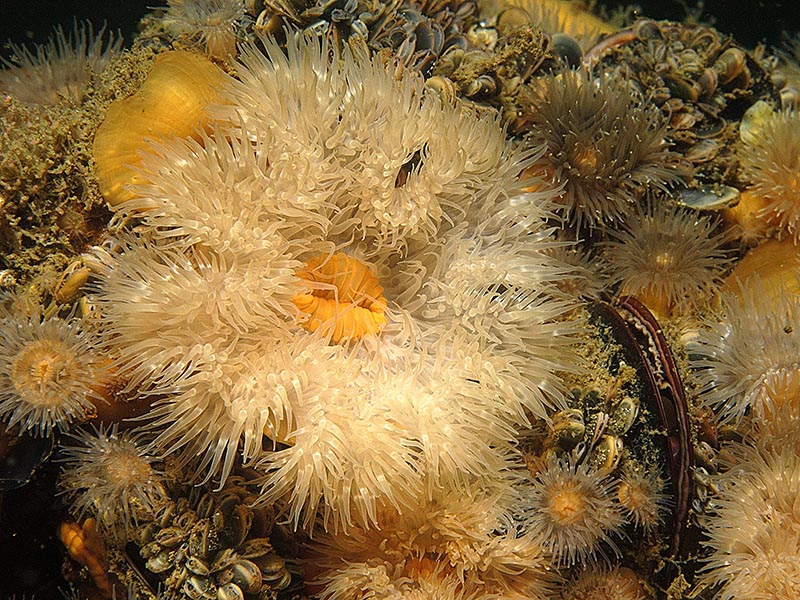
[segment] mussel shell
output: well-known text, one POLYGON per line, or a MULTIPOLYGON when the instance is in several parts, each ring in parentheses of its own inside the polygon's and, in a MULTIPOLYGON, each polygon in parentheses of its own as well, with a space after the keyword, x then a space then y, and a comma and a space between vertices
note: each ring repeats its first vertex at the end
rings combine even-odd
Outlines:
POLYGON ((554 54, 563 60, 565 64, 571 68, 575 68, 579 67, 583 59, 583 51, 579 43, 572 37, 563 33, 556 33, 551 36, 550 47, 554 54))
POLYGON ((239 586, 233 583, 226 583, 218 588, 217 593, 217 600, 245 600, 244 594, 239 586))
POLYGON ((524 8, 516 6, 512 6, 503 10, 498 14, 496 22, 496 27, 500 35, 504 36, 509 34, 520 27, 526 26, 532 24, 532 19, 530 15, 524 8))
POLYGON ((0 452, 0 491, 12 490, 23 486, 30 481, 39 465, 47 461, 52 452, 54 445, 54 440, 52 436, 39 437, 33 436, 26 432, 15 434, 5 431, 0 438, 0 444, 2 448, 0 452))
POLYGON ((698 210, 719 210, 732 207, 738 204, 741 195, 738 189, 731 186, 701 186, 696 189, 685 189, 678 191, 675 195, 677 201, 679 205, 698 210))

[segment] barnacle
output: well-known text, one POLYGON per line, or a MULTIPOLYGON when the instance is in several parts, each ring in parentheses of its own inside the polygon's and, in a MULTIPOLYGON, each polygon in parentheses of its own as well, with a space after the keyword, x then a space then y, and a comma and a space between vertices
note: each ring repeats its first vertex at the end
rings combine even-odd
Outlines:
POLYGON ((195 135, 208 123, 207 108, 212 102, 220 101, 219 89, 226 79, 226 75, 204 56, 186 51, 171 51, 159 55, 141 89, 131 97, 115 102, 109 107, 104 121, 95 134, 93 154, 96 165, 95 171, 103 195, 113 207, 135 196, 128 186, 145 181, 141 174, 131 168, 141 161, 140 152, 147 148, 148 141, 169 137, 186 137, 195 135))
POLYGON ((307 282, 311 290, 295 297, 294 301, 300 311, 309 317, 301 322, 304 328, 312 332, 322 328, 323 334, 330 335, 335 343, 347 339, 357 339, 365 335, 377 334, 386 322, 384 314, 386 303, 381 285, 368 266, 356 259, 343 254, 335 254, 331 256, 316 256, 307 261, 301 269, 297 271, 297 276, 307 282))
POLYGON ((57 27, 54 34, 46 45, 37 45, 34 53, 25 46, 10 45, 12 59, 2 59, 4 69, 0 70, 0 88, 23 102, 44 105, 53 105, 64 99, 74 104, 81 100, 92 77, 97 75, 108 65, 113 55, 121 48, 122 38, 111 33, 105 42, 105 26, 95 36, 90 23, 76 23, 70 36, 66 35, 61 27, 57 27))

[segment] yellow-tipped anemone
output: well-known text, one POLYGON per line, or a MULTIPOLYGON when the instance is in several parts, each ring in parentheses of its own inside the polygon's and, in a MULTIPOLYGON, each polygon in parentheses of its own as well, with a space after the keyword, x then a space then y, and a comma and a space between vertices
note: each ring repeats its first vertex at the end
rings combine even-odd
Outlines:
POLYGON ((170 51, 159 56, 139 92, 130 97, 112 104, 95 136, 93 151, 101 192, 112 207, 135 197, 130 185, 144 182, 143 177, 134 170, 141 161, 141 153, 149 141, 172 137, 199 139, 199 132, 210 121, 205 111, 208 106, 220 101, 219 90, 228 77, 205 56, 187 51, 170 51))
POLYGON ((322 333, 329 335, 334 342, 359 339, 365 336, 377 334, 386 322, 385 312, 386 301, 383 295, 383 288, 369 267, 359 260, 341 253, 330 255, 321 255, 311 258, 295 275, 307 282, 311 291, 296 296, 293 301, 300 311, 309 316, 301 323, 305 329, 314 332, 322 327, 322 333))

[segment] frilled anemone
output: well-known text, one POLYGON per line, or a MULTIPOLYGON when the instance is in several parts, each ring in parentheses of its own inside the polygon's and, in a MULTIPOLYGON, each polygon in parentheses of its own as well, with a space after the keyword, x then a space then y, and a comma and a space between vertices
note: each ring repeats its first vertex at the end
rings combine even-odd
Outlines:
POLYGON ((92 76, 96 76, 107 66, 115 52, 119 51, 123 39, 111 33, 105 41, 105 26, 95 35, 90 23, 75 23, 72 34, 66 35, 60 26, 46 44, 36 46, 35 52, 23 46, 11 45, 11 60, 2 59, 4 69, 0 70, 0 88, 23 102, 35 104, 52 105, 63 99, 75 103, 81 100, 92 76))
POLYGON ((693 376, 700 390, 700 399, 715 410, 722 422, 739 421, 750 411, 758 419, 767 418, 785 408, 795 407, 790 412, 798 413, 797 399, 800 386, 800 298, 793 293, 773 294, 766 293, 758 278, 753 277, 743 282, 738 293, 731 292, 723 294, 723 309, 719 319, 709 318, 689 348, 690 363, 694 370, 693 376))
POLYGON ((583 71, 570 71, 536 80, 525 90, 527 108, 520 117, 528 143, 535 147, 545 145, 547 149, 528 170, 543 177, 553 189, 563 189, 560 201, 562 207, 559 212, 580 231, 583 226, 593 227, 600 224, 618 222, 630 209, 635 201, 648 191, 665 190, 679 178, 675 156, 670 150, 665 139, 665 123, 658 109, 647 104, 629 81, 619 76, 607 74, 595 77, 583 71))
POLYGON ((556 371, 571 369, 574 326, 559 322, 571 304, 554 284, 571 271, 543 251, 555 243, 544 223, 548 198, 540 194, 523 194, 518 174, 531 164, 533 153, 508 143, 499 121, 448 105, 426 92, 421 78, 345 50, 340 56, 324 40, 290 37, 283 51, 273 40, 262 39, 266 54, 252 46, 242 49, 237 81, 229 78, 220 92, 226 103, 208 109, 215 122, 193 139, 160 140, 143 153, 130 199, 116 207, 121 216, 135 216, 136 232, 119 236, 116 250, 95 252, 100 281, 94 298, 103 322, 104 347, 136 392, 153 397, 154 448, 187 463, 198 458, 198 479, 226 478, 240 455, 263 473, 263 501, 283 504, 293 526, 311 528, 319 515, 328 530, 375 525, 379 509, 411 507, 428 485, 463 486, 468 479, 491 477, 513 447, 516 426, 561 400, 563 392, 556 371))
POLYGON ((754 196, 761 206, 757 213, 758 218, 770 226, 777 227, 781 233, 789 234, 797 241, 800 237, 798 226, 800 222, 800 127, 800 114, 794 111, 784 111, 767 119, 757 133, 749 138, 749 143, 745 143, 739 153, 743 177, 751 186, 748 192, 754 196))

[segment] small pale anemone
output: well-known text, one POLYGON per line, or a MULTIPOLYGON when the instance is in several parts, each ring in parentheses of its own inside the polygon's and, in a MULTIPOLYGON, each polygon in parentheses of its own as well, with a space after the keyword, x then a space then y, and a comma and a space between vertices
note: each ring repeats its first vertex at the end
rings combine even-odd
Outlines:
POLYGON ((3 308, 0 312, 0 419, 5 420, 8 428, 17 426, 23 431, 30 431, 37 435, 46 436, 56 429, 66 431, 73 422, 83 420, 95 414, 94 402, 104 401, 100 391, 107 379, 108 373, 98 352, 92 335, 79 319, 64 320, 53 317, 45 317, 37 312, 27 316, 15 314, 3 308))
POLYGON ((766 120, 756 136, 748 139, 750 143, 744 143, 739 154, 743 178, 750 183, 749 193, 753 195, 762 206, 757 212, 757 216, 768 224, 793 237, 796 241, 800 235, 798 228, 800 221, 800 152, 800 113, 793 111, 783 111, 766 120))
POLYGON ((585 463, 577 464, 571 460, 551 458, 544 469, 535 475, 524 495, 521 505, 521 517, 527 529, 541 536, 545 548, 552 553, 555 563, 564 566, 570 566, 580 562, 597 560, 599 554, 605 557, 605 549, 609 548, 614 554, 620 553, 612 537, 620 534, 624 521, 621 508, 615 500, 615 484, 603 472, 592 470, 585 463))
POLYGON ((351 531, 346 535, 323 533, 314 549, 319 556, 316 563, 320 568, 321 597, 336 599, 373 597, 363 592, 379 593, 378 598, 395 591, 398 598, 448 598, 453 582, 458 581, 456 598, 488 597, 541 599, 550 597, 555 577, 540 539, 531 534, 521 535, 515 532, 507 512, 514 499, 512 481, 503 481, 502 476, 491 481, 474 480, 463 488, 434 488, 430 496, 419 497, 415 505, 404 511, 386 510, 380 512, 378 527, 351 531))
POLYGON ((34 52, 24 46, 10 45, 11 60, 2 59, 4 69, 0 71, 0 88, 25 103, 48 105, 53 105, 64 99, 75 104, 81 100, 92 77, 103 71, 122 44, 122 38, 111 33, 104 41, 105 26, 95 36, 90 23, 75 23, 71 35, 66 35, 61 27, 57 27, 53 35, 45 45, 37 45, 34 52))
POLYGON ((798 457, 795 432, 795 443, 769 451, 737 444, 728 448, 735 460, 727 472, 718 477, 716 483, 720 491, 713 502, 713 515, 705 523, 708 540, 703 543, 713 551, 705 560, 702 580, 710 585, 719 586, 715 597, 719 600, 731 600, 743 598, 765 600, 797 598, 800 591, 800 563, 796 554, 800 546, 800 513, 797 508, 800 495, 800 461, 798 457))
POLYGON ((670 151, 665 138, 665 122, 657 109, 646 104, 628 81, 617 75, 605 74, 595 77, 583 71, 571 71, 541 78, 526 89, 528 107, 521 116, 528 143, 535 147, 545 145, 547 149, 528 170, 541 177, 555 190, 563 189, 560 200, 561 214, 578 228, 619 221, 646 191, 664 190, 679 179, 676 155, 670 151))
POLYGON ((667 316, 674 310, 685 311, 707 300, 721 283, 722 273, 728 262, 724 245, 727 239, 725 234, 717 231, 717 223, 714 219, 680 207, 665 200, 651 202, 647 208, 632 212, 624 221, 623 228, 619 230, 608 228, 608 233, 612 240, 604 244, 602 256, 609 271, 610 284, 617 287, 617 294, 636 296, 656 315, 667 316))
POLYGON ((617 498, 627 517, 636 527, 640 527, 647 531, 654 530, 661 521, 668 497, 664 492, 665 482, 654 468, 639 467, 635 469, 626 469, 617 486, 617 498))
POLYGON ((599 298, 605 286, 603 275, 598 268, 599 261, 594 252, 569 242, 563 242, 558 245, 544 250, 545 254, 552 257, 573 271, 567 277, 554 281, 558 289, 572 297, 580 297, 586 299, 594 299, 599 298))
POLYGON ((122 545, 138 536, 137 526, 152 519, 157 509, 169 500, 164 475, 155 465, 155 458, 146 453, 146 443, 141 432, 127 431, 119 432, 116 423, 108 428, 101 427, 83 430, 71 435, 72 440, 64 444, 61 451, 65 465, 59 482, 61 493, 66 495, 74 515, 79 519, 91 517, 96 519, 99 528, 106 538, 122 545))
POLYGON ((611 568, 597 565, 590 565, 580 571, 577 577, 565 584, 560 599, 565 600, 650 600, 653 596, 645 591, 636 573, 627 567, 615 567, 611 568))
POLYGON ((244 24, 246 13, 245 0, 168 0, 168 9, 163 18, 164 25, 168 32, 175 36, 185 36, 190 40, 201 44, 203 51, 211 57, 221 60, 229 60, 235 58, 238 29, 244 24))
POLYGON ((766 418, 781 405, 796 403, 800 384, 800 297, 793 293, 766 294, 757 276, 742 283, 738 293, 723 293, 721 320, 710 318, 688 349, 695 382, 699 387, 701 401, 715 410, 722 422, 740 421, 750 410, 756 418, 766 418))

